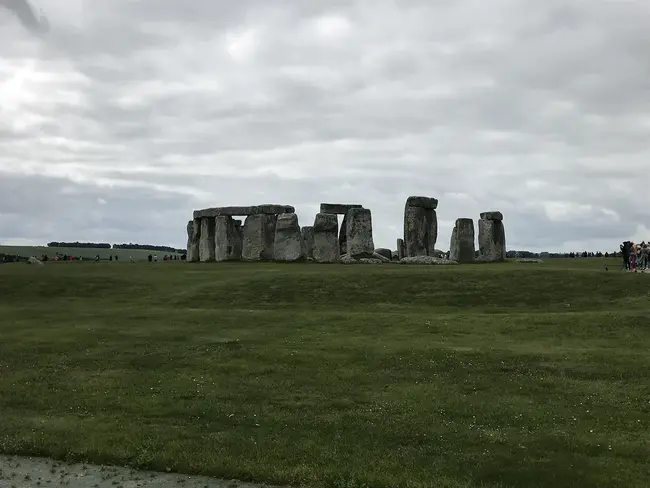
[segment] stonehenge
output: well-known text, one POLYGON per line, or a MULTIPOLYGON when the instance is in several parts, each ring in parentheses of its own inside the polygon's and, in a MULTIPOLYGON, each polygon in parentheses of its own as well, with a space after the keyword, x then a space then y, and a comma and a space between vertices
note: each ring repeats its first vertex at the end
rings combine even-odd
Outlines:
POLYGON ((398 259, 402 259, 407 256, 406 255, 406 249, 404 239, 398 237, 397 242, 397 249, 398 259))
POLYGON ((273 204, 215 207, 195 210, 186 227, 187 241, 187 262, 272 261, 285 262, 312 261, 320 263, 351 263, 375 264, 396 262, 404 264, 461 264, 477 262, 506 261, 506 247, 502 213, 498 211, 482 212, 478 221, 478 253, 476 252, 474 223, 472 219, 457 218, 450 240, 449 259, 444 259, 444 252, 434 248, 438 238, 437 199, 423 196, 408 196, 404 207, 403 236, 396 239, 397 249, 375 248, 373 230, 372 211, 359 204, 322 203, 313 224, 301 227, 294 206, 273 204), (244 224, 234 217, 244 217, 244 224))
POLYGON ((350 210, 354 208, 363 208, 363 206, 359 204, 343 204, 321 203, 320 208, 320 213, 325 214, 330 214, 343 215, 343 216, 338 239, 339 245, 339 251, 340 255, 344 255, 347 251, 347 215, 350 210))
POLYGON ((373 257, 375 247, 374 244, 372 230, 372 219, 370 210, 363 208, 351 208, 346 215, 347 237, 347 253, 348 257, 357 258, 369 258, 373 257))
POLYGON ((242 239, 241 220, 236 220, 229 216, 217 216, 215 219, 215 259, 217 262, 226 261, 239 261, 242 257, 242 239))
POLYGON ((405 257, 429 256, 433 256, 437 239, 438 229, 436 209, 438 205, 438 199, 419 196, 409 196, 406 201, 404 215, 404 231, 405 257))
POLYGON ((304 259, 303 248, 304 250, 302 235, 298 220, 298 216, 294 213, 283 213, 278 216, 275 228, 275 234, 273 247, 274 255, 274 260, 279 261, 292 262, 304 259))
POLYGON ((316 262, 323 263, 332 263, 340 261, 340 253, 338 235, 338 222, 336 214, 326 213, 320 213, 316 215, 313 227, 313 233, 314 237, 313 244, 313 258, 316 262))
POLYGON ((391 250, 386 248, 379 248, 374 250, 375 254, 378 254, 388 259, 388 260, 392 260, 393 254, 391 250))
POLYGON ((199 250, 200 228, 200 219, 193 219, 188 222, 187 229, 188 238, 187 245, 187 253, 186 262, 197 262, 199 259, 199 250))
MULTIPOLYGON (((272 260, 274 256, 275 230, 278 216, 274 214, 268 214, 260 213, 248 215, 245 220, 242 230, 242 259, 246 261, 272 260)), ((211 218, 207 218, 203 220, 214 220, 211 218)))
POLYGON ((485 212, 480 214, 480 218, 478 224, 479 261, 483 262, 498 262, 506 260, 506 250, 505 231, 503 223, 503 216, 501 212, 485 212))
POLYGON ((199 258, 200 262, 215 261, 215 219, 201 219, 199 242, 199 258))
POLYGON ((307 260, 313 260, 314 254, 314 226, 305 226, 301 229, 303 249, 303 254, 307 260))
POLYGON ((475 256, 475 236, 473 220, 468 218, 460 218, 456 220, 452 233, 450 245, 450 254, 449 259, 457 262, 461 264, 474 262, 475 256))

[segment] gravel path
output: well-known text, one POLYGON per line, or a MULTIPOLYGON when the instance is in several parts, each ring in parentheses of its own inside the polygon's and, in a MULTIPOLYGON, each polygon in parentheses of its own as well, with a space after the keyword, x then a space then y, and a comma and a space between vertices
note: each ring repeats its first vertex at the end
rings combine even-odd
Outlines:
POLYGON ((269 487, 265 485, 218 479, 201 476, 193 476, 135 470, 127 468, 86 464, 70 464, 51 460, 46 458, 7 456, 0 455, 0 488, 23 488, 54 487, 81 488, 231 488, 258 488, 269 487))

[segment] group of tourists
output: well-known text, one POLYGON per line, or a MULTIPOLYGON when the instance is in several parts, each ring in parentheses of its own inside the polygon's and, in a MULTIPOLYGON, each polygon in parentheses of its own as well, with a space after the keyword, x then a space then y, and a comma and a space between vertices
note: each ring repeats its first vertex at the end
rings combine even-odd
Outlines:
POLYGON ((643 241, 640 243, 635 243, 630 241, 626 241, 621 244, 620 249, 623 257, 625 269, 630 271, 647 270, 650 266, 650 244, 643 241))

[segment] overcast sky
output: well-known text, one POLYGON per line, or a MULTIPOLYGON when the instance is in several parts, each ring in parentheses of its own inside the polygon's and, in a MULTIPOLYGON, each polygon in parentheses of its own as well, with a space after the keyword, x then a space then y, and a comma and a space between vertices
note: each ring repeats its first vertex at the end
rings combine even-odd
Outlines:
POLYGON ((29 0, 0 0, 0 243, 44 243, 51 240, 134 242, 185 247, 187 222, 195 208, 272 203, 295 205, 301 225, 311 225, 321 202, 360 203, 372 210, 376 246, 393 248, 401 235, 404 201, 410 194, 439 198, 439 248, 448 249, 453 220, 493 209, 504 212, 508 248, 537 250, 616 249, 623 238, 650 240, 650 1, 560 0, 237 0, 29 0))

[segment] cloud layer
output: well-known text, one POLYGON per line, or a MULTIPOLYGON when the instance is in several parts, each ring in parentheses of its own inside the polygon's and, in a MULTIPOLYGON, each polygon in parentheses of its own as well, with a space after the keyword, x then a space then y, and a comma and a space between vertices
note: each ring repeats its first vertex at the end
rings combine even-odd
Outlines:
POLYGON ((641 0, 622 2, 555 0, 523 2, 519 0, 399 1, 369 0, 290 2, 195 0, 186 4, 176 1, 32 0, 33 11, 46 11, 50 30, 38 34, 9 9, 0 9, 0 241, 92 240, 185 245, 185 225, 193 209, 210 206, 278 203, 296 205, 302 225, 312 222, 320 202, 361 203, 372 210, 376 245, 393 248, 401 234, 403 206, 408 194, 439 197, 440 248, 446 249, 454 220, 496 208, 504 213, 509 248, 537 250, 615 249, 623 238, 650 239, 650 59, 645 52, 650 42, 650 3, 641 0))

